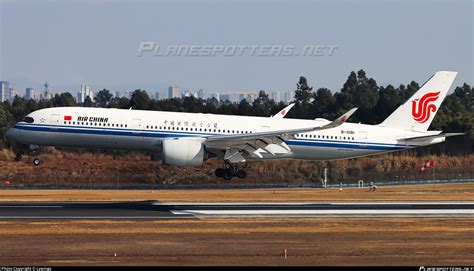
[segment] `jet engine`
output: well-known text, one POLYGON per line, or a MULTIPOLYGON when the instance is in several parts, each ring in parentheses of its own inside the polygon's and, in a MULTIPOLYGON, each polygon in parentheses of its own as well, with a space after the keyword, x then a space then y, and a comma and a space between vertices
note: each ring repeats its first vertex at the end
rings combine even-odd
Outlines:
POLYGON ((205 151, 204 150, 204 146, 201 139, 185 138, 173 138, 169 139, 164 139, 162 142, 162 160, 163 164, 169 165, 182 166, 198 166, 203 164, 205 151))

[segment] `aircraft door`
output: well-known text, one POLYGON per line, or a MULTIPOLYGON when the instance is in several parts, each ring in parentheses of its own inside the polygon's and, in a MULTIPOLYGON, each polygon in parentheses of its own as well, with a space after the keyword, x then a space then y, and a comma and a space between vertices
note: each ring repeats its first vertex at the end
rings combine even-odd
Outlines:
POLYGON ((367 145, 368 137, 368 133, 365 131, 359 131, 359 146, 364 147, 368 146, 367 145))
POLYGON ((141 123, 141 119, 138 119, 134 118, 133 121, 133 128, 132 126, 133 131, 131 131, 135 134, 139 134, 142 132, 140 131, 142 128, 141 123))
POLYGON ((51 129, 56 130, 59 128, 60 127, 58 127, 60 123, 59 122, 59 114, 52 114, 51 117, 50 125, 51 123, 51 126, 52 124, 51 129))

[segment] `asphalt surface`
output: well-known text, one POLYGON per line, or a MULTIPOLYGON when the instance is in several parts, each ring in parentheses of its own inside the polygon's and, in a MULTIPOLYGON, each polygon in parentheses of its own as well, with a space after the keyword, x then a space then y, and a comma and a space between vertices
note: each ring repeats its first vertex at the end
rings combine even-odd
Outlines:
POLYGON ((11 219, 199 219, 219 216, 230 217, 252 217, 271 216, 275 217, 318 216, 438 216, 454 217, 459 216, 474 217, 474 202, 335 202, 313 203, 293 203, 289 202, 283 203, 163 203, 155 201, 145 201, 143 202, 0 202, 0 220, 11 219))

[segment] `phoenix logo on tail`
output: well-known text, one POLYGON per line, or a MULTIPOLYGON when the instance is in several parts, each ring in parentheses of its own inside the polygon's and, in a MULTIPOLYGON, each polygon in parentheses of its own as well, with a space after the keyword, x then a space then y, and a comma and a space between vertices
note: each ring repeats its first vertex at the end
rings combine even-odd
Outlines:
POLYGON ((430 117, 431 112, 436 112, 437 108, 435 104, 433 104, 439 97, 440 92, 432 92, 424 95, 420 98, 412 101, 412 113, 413 119, 420 123, 425 123, 430 117))

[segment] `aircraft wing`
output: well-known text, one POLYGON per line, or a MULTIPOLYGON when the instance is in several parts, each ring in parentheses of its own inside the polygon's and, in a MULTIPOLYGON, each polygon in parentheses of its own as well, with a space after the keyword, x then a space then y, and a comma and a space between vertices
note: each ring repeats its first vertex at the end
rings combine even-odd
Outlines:
POLYGON ((293 103, 290 104, 283 109, 281 110, 276 114, 270 117, 271 118, 275 118, 280 119, 285 117, 287 113, 288 113, 295 104, 293 103))
POLYGON ((218 149, 225 150, 224 160, 227 160, 232 163, 243 162, 245 161, 244 155, 249 155, 256 158, 263 158, 260 152, 268 153, 275 155, 276 153, 283 154, 291 152, 291 150, 285 142, 285 140, 294 139, 296 134, 301 133, 310 132, 334 128, 344 123, 358 108, 353 108, 335 120, 325 125, 321 126, 282 130, 268 131, 246 134, 220 135, 207 137, 204 142, 205 146, 210 149, 218 149))

